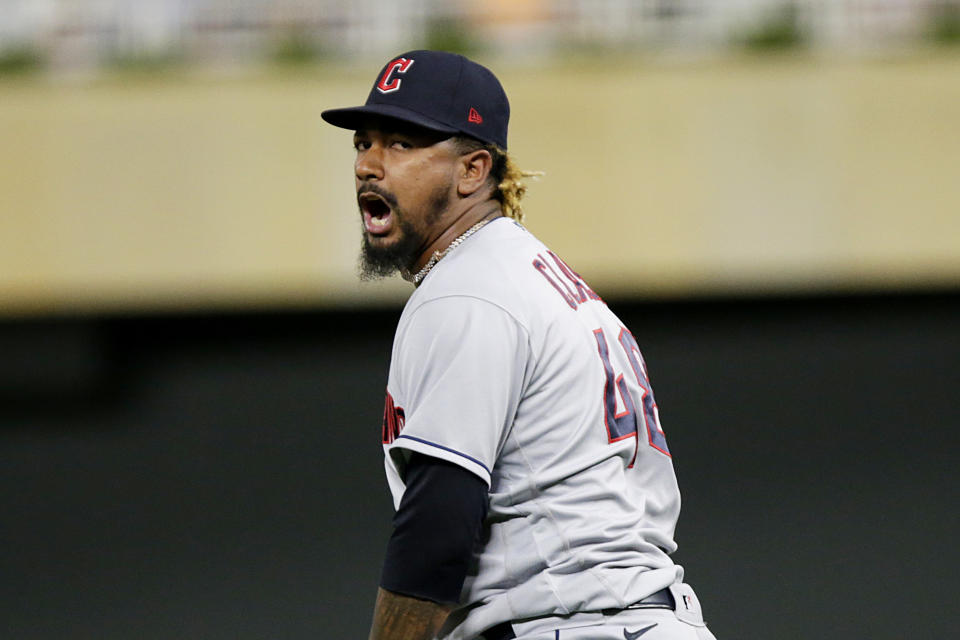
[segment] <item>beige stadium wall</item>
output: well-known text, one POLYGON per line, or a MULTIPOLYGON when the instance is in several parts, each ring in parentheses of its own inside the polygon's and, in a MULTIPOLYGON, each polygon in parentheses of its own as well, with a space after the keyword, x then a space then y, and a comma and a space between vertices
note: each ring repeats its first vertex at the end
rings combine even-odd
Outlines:
MULTIPOLYGON (((827 62, 812 58, 732 59, 711 63, 642 65, 608 61, 516 67, 503 60, 486 60, 500 74, 513 103, 510 149, 524 167, 547 172, 528 192, 527 224, 605 295, 646 297, 765 292, 952 287, 960 284, 960 54, 919 55, 894 61, 827 62)), ((0 314, 224 306, 336 307, 400 302, 410 289, 400 279, 374 284, 359 284, 354 273, 360 228, 353 199, 351 134, 322 124, 320 110, 362 102, 374 73, 366 67, 211 78, 206 76, 117 77, 85 82, 39 79, 0 81, 0 314)))

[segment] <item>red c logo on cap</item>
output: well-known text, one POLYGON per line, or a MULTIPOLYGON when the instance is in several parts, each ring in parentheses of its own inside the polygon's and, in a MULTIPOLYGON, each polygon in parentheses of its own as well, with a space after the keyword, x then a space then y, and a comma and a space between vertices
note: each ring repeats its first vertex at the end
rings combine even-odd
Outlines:
POLYGON ((385 94, 397 91, 400 87, 402 81, 398 78, 391 79, 394 73, 403 74, 413 65, 415 59, 407 59, 401 57, 391 62, 386 68, 383 75, 377 84, 377 88, 381 93, 385 94))

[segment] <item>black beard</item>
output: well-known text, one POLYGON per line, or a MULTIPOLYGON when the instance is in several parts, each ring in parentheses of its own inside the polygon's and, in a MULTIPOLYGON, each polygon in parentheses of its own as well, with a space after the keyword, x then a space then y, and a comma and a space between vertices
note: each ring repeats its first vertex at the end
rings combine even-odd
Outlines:
POLYGON ((427 232, 435 226, 449 205, 449 193, 450 185, 440 185, 432 195, 428 204, 429 209, 424 219, 424 229, 419 229, 410 222, 408 214, 400 208, 394 196, 384 190, 372 185, 363 185, 358 192, 371 191, 379 194, 390 203, 394 220, 401 232, 399 240, 394 244, 382 247, 371 245, 369 233, 363 230, 360 259, 358 269, 360 281, 370 281, 387 277, 396 272, 402 272, 410 268, 428 243, 427 232))
POLYGON ((419 253, 419 249, 425 241, 414 227, 404 218, 398 216, 396 208, 393 212, 395 220, 402 232, 400 239, 395 244, 383 247, 371 245, 369 234, 364 231, 362 235, 360 262, 358 268, 360 281, 371 281, 387 277, 396 272, 406 269, 415 260, 419 253))

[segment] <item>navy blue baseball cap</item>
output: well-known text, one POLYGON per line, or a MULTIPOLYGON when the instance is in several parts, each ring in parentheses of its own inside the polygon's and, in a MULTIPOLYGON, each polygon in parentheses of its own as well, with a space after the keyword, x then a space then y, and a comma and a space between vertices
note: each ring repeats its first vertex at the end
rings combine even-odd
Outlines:
POLYGON ((449 134, 463 134, 506 150, 509 115, 509 102, 500 82, 489 69, 460 55, 441 51, 415 50, 396 56, 382 68, 363 106, 326 110, 321 113, 322 118, 334 126, 355 130, 371 115, 391 118, 415 124, 428 129, 449 134))

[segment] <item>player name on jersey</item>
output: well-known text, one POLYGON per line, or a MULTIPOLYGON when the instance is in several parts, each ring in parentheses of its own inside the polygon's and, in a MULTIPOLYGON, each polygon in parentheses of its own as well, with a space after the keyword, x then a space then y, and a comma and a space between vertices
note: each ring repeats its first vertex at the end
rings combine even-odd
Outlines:
POLYGON ((586 283, 581 276, 572 270, 561 258, 551 251, 546 252, 556 266, 556 270, 551 266, 550 262, 540 254, 533 260, 532 265, 554 288, 571 308, 576 309, 582 304, 590 300, 603 300, 586 283), (570 284, 574 285, 572 290, 570 284))

